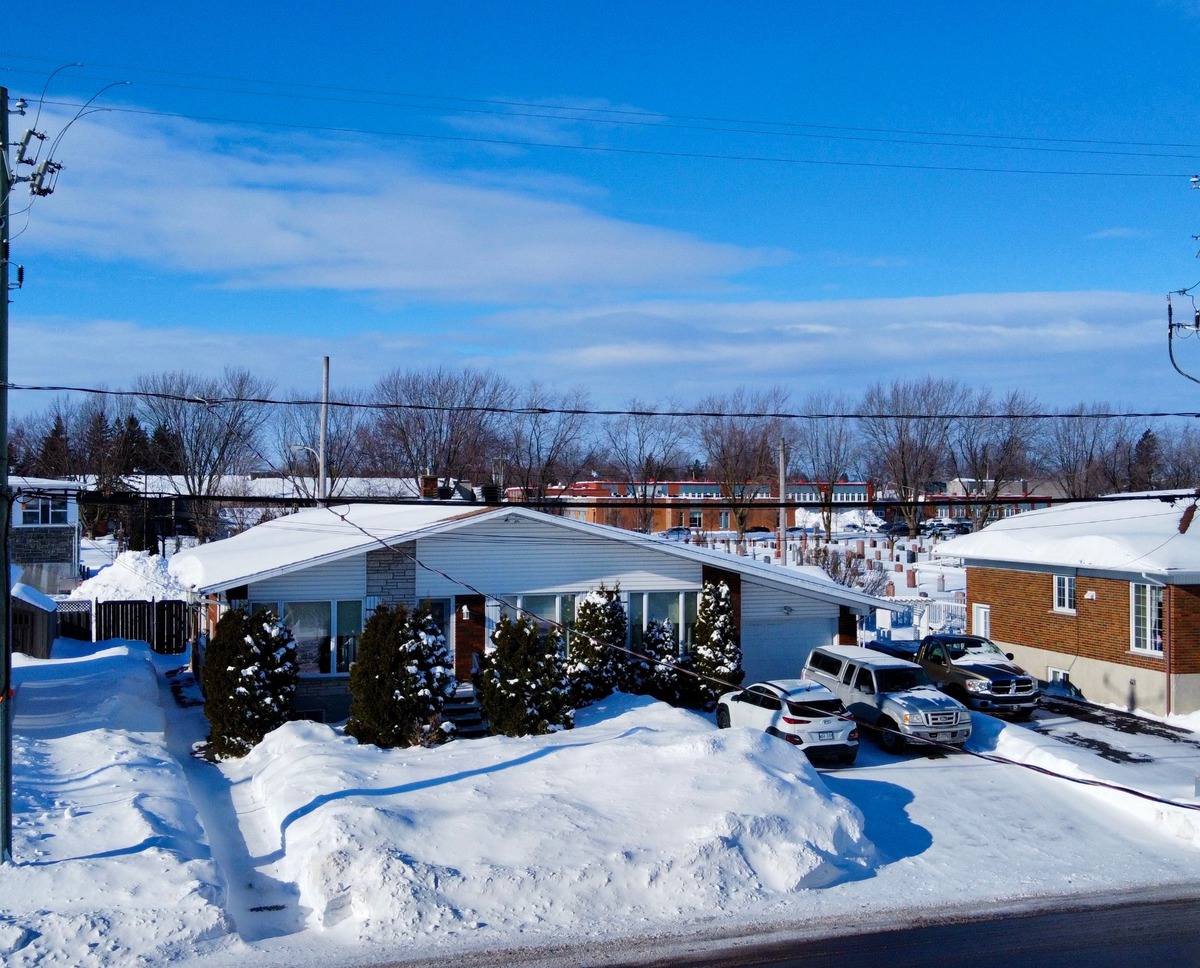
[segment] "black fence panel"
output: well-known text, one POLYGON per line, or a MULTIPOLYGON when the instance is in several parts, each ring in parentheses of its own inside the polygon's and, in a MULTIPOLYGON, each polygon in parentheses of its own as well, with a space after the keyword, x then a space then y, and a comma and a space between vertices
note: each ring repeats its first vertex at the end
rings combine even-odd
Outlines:
POLYGON ((56 612, 59 624, 58 634, 63 637, 83 641, 92 641, 92 601, 87 599, 57 601, 56 612))
POLYGON ((178 654, 185 650, 188 638, 188 608, 186 602, 175 600, 157 601, 115 601, 95 603, 95 640, 100 641, 113 638, 133 639, 148 642, 154 651, 166 654, 178 654))

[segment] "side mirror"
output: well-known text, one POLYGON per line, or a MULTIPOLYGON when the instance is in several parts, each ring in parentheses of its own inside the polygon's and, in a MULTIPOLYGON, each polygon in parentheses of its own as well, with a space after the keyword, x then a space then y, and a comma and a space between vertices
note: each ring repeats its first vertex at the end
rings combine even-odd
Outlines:
POLYGON ((1005 653, 1006 658, 1009 660, 1014 660, 1014 655, 1011 653, 1005 653))

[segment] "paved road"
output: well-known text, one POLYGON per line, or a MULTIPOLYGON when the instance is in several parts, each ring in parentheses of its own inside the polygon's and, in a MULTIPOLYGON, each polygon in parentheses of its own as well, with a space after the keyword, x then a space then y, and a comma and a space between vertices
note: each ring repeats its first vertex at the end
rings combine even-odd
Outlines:
POLYGON ((687 965, 708 968, 902 968, 1013 968, 1197 968, 1200 964, 1200 898, 1143 900, 1137 903, 1110 905, 1087 910, 1034 914, 811 941, 788 941, 759 946, 745 945, 712 953, 686 952, 663 960, 653 957, 615 963, 623 968, 662 968, 687 965))

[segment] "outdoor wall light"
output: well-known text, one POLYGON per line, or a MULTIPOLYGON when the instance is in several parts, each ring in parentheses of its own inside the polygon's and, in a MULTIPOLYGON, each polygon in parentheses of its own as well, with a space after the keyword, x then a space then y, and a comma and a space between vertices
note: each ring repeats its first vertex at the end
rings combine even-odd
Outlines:
POLYGON ((464 604, 461 608, 461 617, 464 622, 470 621, 470 611, 468 606, 464 604))
POLYGON ((1095 601, 1097 598, 1097 594, 1095 590, 1088 590, 1084 595, 1084 599, 1090 601, 1095 601))

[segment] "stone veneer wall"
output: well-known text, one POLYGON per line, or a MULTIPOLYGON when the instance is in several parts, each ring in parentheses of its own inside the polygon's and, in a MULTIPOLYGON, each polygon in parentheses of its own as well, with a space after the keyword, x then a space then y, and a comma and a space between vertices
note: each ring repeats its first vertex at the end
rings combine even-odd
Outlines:
POLYGON ((366 592, 368 596, 381 598, 386 604, 401 604, 410 609, 416 606, 416 586, 415 541, 399 546, 399 551, 381 549, 368 552, 366 562, 366 592))

